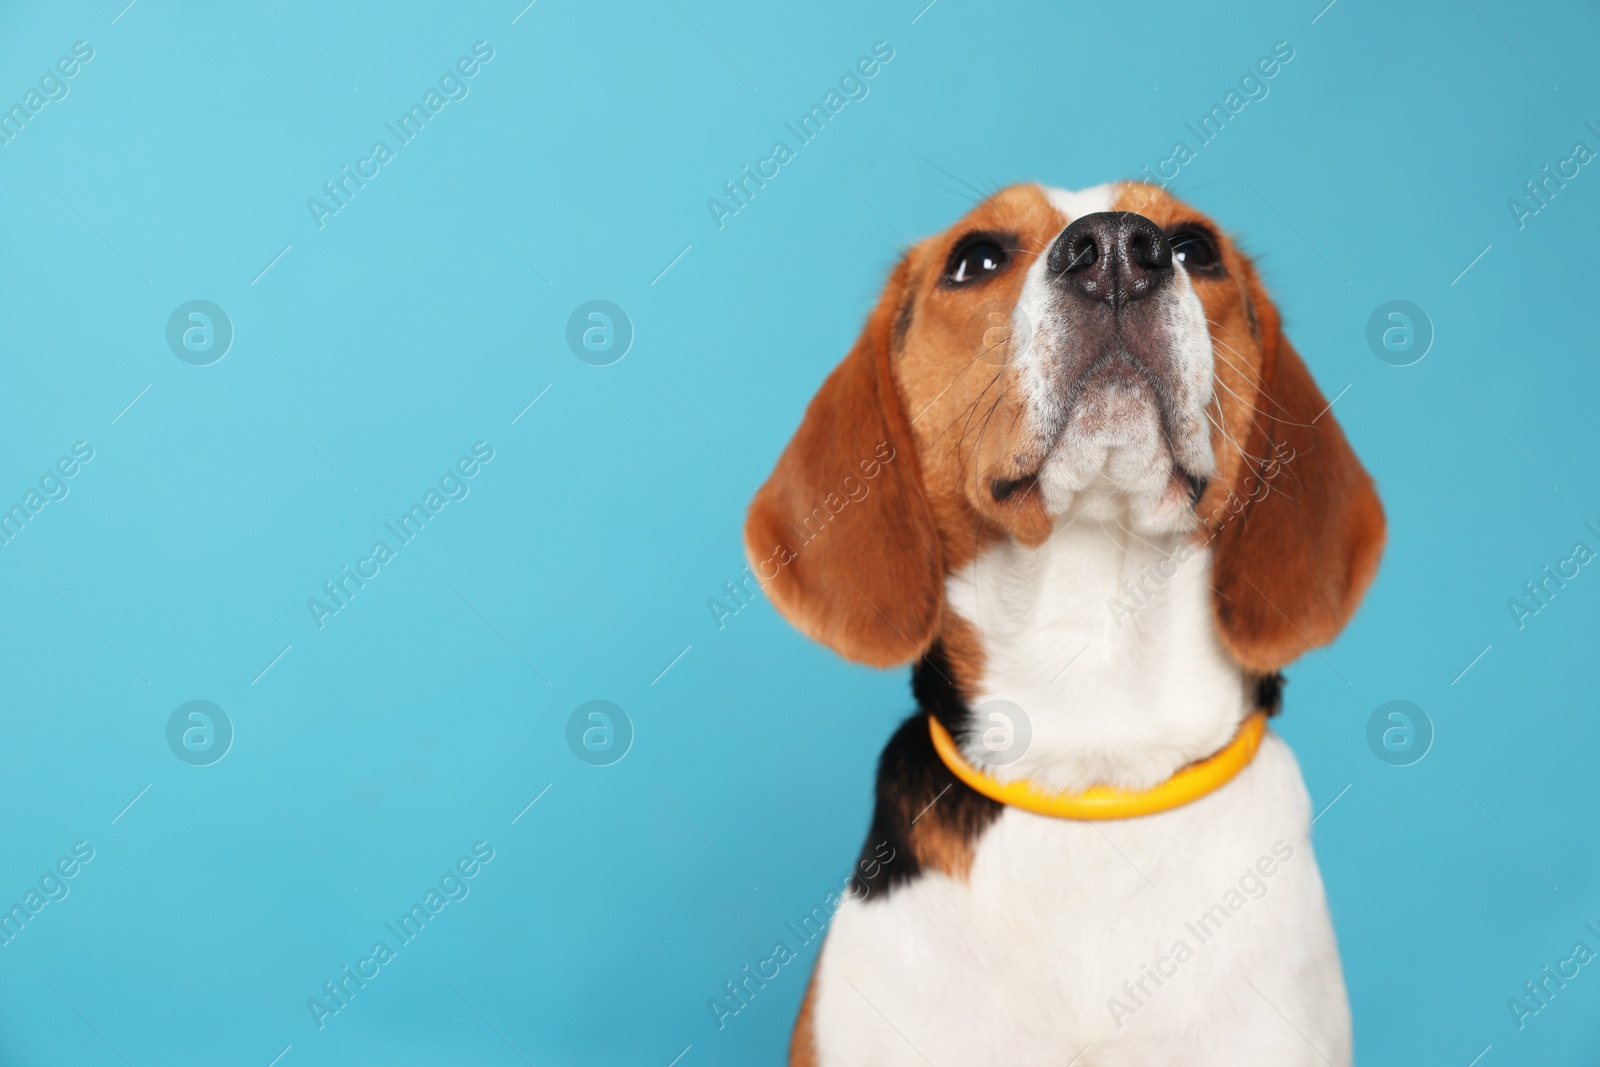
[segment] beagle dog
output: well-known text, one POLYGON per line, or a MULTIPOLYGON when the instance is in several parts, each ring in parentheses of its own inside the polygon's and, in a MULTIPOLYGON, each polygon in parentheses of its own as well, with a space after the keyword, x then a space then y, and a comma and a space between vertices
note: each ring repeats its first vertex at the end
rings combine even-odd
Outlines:
POLYGON ((1212 221, 1156 186, 1122 182, 1075 192, 1024 184, 994 193, 947 231, 917 243, 897 265, 854 347, 822 385, 747 515, 745 546, 775 606, 799 630, 850 660, 883 668, 910 663, 917 710, 890 739, 879 761, 875 809, 860 863, 834 912, 791 1040, 791 1065, 944 1065, 1349 1064, 1350 1018, 1335 938, 1310 840, 1311 805, 1294 755, 1264 724, 1278 708, 1282 666, 1338 635, 1374 577, 1386 532, 1377 492, 1293 346, 1252 264, 1212 221))

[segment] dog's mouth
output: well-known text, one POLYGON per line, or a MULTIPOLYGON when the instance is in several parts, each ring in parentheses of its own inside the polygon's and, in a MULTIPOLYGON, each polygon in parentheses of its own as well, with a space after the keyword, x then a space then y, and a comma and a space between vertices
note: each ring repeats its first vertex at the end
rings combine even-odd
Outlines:
MULTIPOLYGON (((1184 466, 1175 443, 1174 419, 1170 397, 1143 363, 1125 356, 1112 356, 1097 361, 1067 392, 1053 427, 1044 439, 1013 459, 1019 473, 1004 472, 990 480, 989 491, 994 503, 1016 507, 1029 497, 1042 493, 1041 479, 1053 462, 1063 459, 1062 450, 1083 446, 1085 436, 1122 435, 1116 428, 1119 422, 1127 423, 1130 406, 1153 431, 1138 444, 1162 455, 1169 470, 1169 492, 1186 496, 1190 507, 1197 505, 1208 479, 1184 466), (1117 403, 1124 406, 1120 413, 1114 412, 1117 403)), ((1109 444, 1114 451, 1128 445, 1127 439, 1109 444)))
MULTIPOLYGON (((1037 492, 1041 467, 1026 474, 1012 478, 998 478, 991 481, 990 488, 991 497, 998 504, 1005 504, 1025 499, 1031 494, 1037 492)), ((1197 507, 1209 483, 1209 479, 1205 476, 1193 473, 1174 461, 1172 469, 1172 480, 1186 490, 1190 509, 1197 507)))
POLYGON ((1030 491, 1036 490, 1039 473, 1037 469, 1032 472, 1016 478, 992 480, 990 489, 994 502, 1003 504, 1010 501, 1019 494, 1025 495, 1030 491))
POLYGON ((1212 472, 1210 441, 1197 438, 1198 423, 1182 383, 1159 371, 1171 361, 1168 357, 1141 359, 1119 347, 1091 359, 1076 372, 1062 360, 1054 370, 1068 380, 1048 382, 1019 439, 992 457, 981 481, 969 485, 975 507, 1020 542, 1029 545, 1071 516, 1129 523, 1151 535, 1190 528, 1212 472))
POLYGON ((988 497, 1014 515, 1036 506, 1052 519, 1071 507, 1069 496, 1085 492, 1102 499, 1125 495, 1136 512, 1150 514, 1158 510, 1175 520, 1180 512, 1195 510, 1207 487, 1209 447, 1202 449, 1191 440, 1194 419, 1180 413, 1180 401, 1149 362, 1117 349, 1098 358, 1079 375, 1047 411, 1037 438, 1016 452, 987 480, 988 497))

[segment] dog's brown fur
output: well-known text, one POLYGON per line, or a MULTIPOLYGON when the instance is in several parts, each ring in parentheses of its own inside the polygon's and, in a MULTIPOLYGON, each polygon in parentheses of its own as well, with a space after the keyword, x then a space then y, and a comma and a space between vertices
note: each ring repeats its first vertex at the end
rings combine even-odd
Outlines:
MULTIPOLYGON (((753 560, 788 559, 765 567, 761 577, 775 604, 798 628, 852 660, 885 667, 915 660, 942 634, 958 677, 975 678, 984 653, 970 634, 945 631, 943 580, 997 538, 1038 545, 1049 534, 1050 519, 1035 488, 996 503, 990 485, 1022 473, 1021 394, 1004 356, 1009 317, 1032 256, 1042 254, 1068 221, 1035 186, 1014 186, 987 198, 951 229, 917 243, 896 266, 857 343, 820 389, 797 432, 752 504, 745 539, 753 560), (976 230, 1009 234, 1019 252, 1007 270, 977 288, 940 285, 942 267, 958 240, 976 230), (892 453, 865 499, 834 514, 826 534, 801 544, 797 526, 888 443, 892 453)), ((1193 280, 1208 320, 1217 367, 1212 439, 1219 470, 1196 508, 1205 521, 1193 535, 1214 547, 1214 605, 1220 633, 1233 658, 1249 670, 1267 674, 1333 637, 1348 619, 1375 572, 1384 541, 1384 517, 1374 486, 1348 444, 1309 372, 1282 332, 1280 318, 1249 259, 1209 220, 1161 189, 1132 182, 1119 187, 1115 209, 1138 212, 1167 230, 1186 223, 1202 223, 1215 234, 1226 271, 1220 278, 1193 280)))

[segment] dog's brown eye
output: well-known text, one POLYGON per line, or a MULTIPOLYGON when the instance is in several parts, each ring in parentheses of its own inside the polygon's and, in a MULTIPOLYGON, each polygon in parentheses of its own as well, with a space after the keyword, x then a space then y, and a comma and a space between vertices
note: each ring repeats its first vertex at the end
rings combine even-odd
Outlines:
POLYGON ((1199 230, 1186 229, 1177 231, 1168 237, 1174 259, 1184 265, 1187 270, 1204 272, 1220 267, 1221 259, 1217 246, 1209 234, 1199 230))
POLYGON ((1008 254, 994 240, 984 237, 979 237, 960 244, 950 257, 944 272, 944 279, 949 285, 964 285, 977 281, 1001 269, 1009 260, 1008 254))

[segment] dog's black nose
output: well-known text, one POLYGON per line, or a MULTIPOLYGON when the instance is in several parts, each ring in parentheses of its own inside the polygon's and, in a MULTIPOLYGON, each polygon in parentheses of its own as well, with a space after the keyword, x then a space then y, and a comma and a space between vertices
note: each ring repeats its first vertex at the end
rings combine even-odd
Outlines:
POLYGON ((1131 212, 1100 212, 1081 217, 1063 230, 1049 252, 1046 266, 1059 283, 1090 301, 1110 304, 1114 310, 1150 295, 1168 283, 1174 275, 1172 249, 1163 231, 1146 217, 1131 212))

